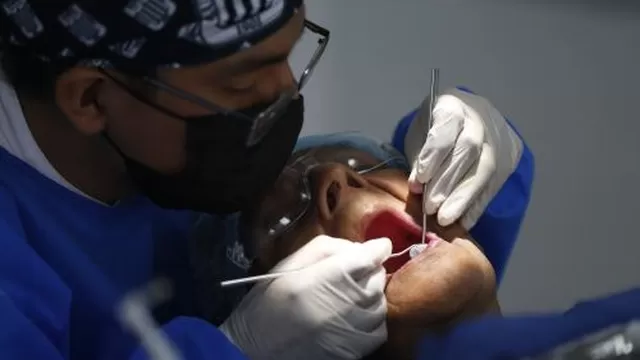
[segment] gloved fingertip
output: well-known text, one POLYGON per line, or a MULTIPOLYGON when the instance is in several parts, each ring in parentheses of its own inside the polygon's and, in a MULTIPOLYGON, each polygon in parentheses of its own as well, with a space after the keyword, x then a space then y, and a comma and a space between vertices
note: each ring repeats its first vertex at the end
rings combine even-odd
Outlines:
POLYGON ((454 208, 446 206, 443 206, 439 209, 437 218, 440 225, 444 227, 449 226, 459 219, 462 214, 459 209, 454 208))
POLYGON ((459 220, 462 217, 463 213, 467 208, 467 201, 454 201, 450 198, 441 205, 438 211, 438 223, 442 226, 448 226, 459 220))
POLYGON ((417 165, 413 165, 415 166, 413 167, 408 178, 408 181, 411 183, 415 183, 419 182, 418 179, 418 169, 417 165))
POLYGON ((376 266, 380 265, 391 255, 392 251, 392 241, 388 238, 380 238, 376 239, 370 240, 363 243, 374 262, 376 266))
POLYGON ((417 175, 417 165, 414 164, 414 165, 410 173, 408 180, 411 182, 416 181, 417 175))
POLYGON ((439 207, 439 203, 435 203, 434 201, 428 200, 426 201, 425 207, 428 215, 433 215, 437 212, 439 207))
POLYGON ((454 223, 456 219, 455 219, 451 217, 441 215, 441 213, 438 213, 437 220, 439 225, 443 227, 445 227, 449 226, 454 223))

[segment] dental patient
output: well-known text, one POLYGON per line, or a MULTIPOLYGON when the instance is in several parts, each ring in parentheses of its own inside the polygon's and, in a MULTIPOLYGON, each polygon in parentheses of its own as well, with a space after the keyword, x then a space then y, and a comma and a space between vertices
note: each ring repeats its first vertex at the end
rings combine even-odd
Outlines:
MULTIPOLYGON (((407 179, 409 166, 403 156, 390 146, 354 133, 304 137, 277 182, 252 213, 244 214, 241 223, 244 236, 251 240, 251 253, 255 256, 249 271, 251 275, 266 273, 282 260, 319 235, 348 239, 357 242, 383 237, 391 238, 394 253, 399 253, 414 244, 421 243, 421 206, 417 199, 410 199, 407 179)), ((410 359, 418 339, 427 334, 446 330, 450 326, 467 318, 498 311, 495 276, 491 265, 478 246, 461 226, 455 224, 447 228, 437 227, 435 219, 428 219, 427 226, 430 233, 425 240, 426 248, 412 258, 409 253, 387 260, 384 265, 389 275, 385 293, 388 305, 388 342, 367 359, 410 359)))

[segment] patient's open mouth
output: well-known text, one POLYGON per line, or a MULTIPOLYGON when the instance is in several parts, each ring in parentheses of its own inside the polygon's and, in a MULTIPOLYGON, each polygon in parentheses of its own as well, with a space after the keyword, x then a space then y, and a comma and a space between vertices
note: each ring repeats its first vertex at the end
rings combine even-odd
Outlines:
MULTIPOLYGON (((363 220, 363 232, 366 240, 384 237, 391 238, 393 249, 393 253, 397 253, 406 249, 412 245, 422 243, 422 229, 408 215, 394 209, 386 209, 377 211, 363 220)), ((386 261, 384 265, 388 273, 393 273, 411 259, 408 251, 405 255, 392 258, 386 261)), ((429 237, 424 242, 429 243, 429 237)))

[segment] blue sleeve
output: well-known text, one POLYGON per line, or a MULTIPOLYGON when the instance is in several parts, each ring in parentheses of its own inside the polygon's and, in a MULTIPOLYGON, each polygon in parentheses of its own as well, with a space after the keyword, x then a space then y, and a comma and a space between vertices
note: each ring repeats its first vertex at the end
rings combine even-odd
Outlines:
MULTIPOLYGON (((55 345, 47 335, 16 308, 13 301, 3 292, 0 296, 0 317, 2 321, 0 328, 0 349, 2 349, 2 359, 11 360, 33 359, 46 360, 63 360, 67 359, 55 345)), ((215 327, 201 320, 193 318, 178 318, 169 323, 163 329, 179 350, 184 360, 246 360, 245 356, 227 340, 225 336, 215 327)), ((147 354, 142 348, 137 348, 130 360, 150 360, 147 354)))
POLYGON ((0 187, 0 261, 0 350, 3 359, 13 360, 26 359, 61 360, 68 357, 68 327, 70 295, 55 274, 27 243, 13 198, 0 187))
MULTIPOLYGON (((528 146, 524 144, 523 152, 519 163, 514 172, 507 180, 470 232, 473 237, 480 244, 495 270, 498 283, 503 278, 504 272, 521 227, 530 199, 534 173, 534 158, 528 146)), ((418 110, 414 110, 401 120, 394 131, 392 142, 395 148, 404 153, 404 141, 411 123, 418 110)), ((458 89, 471 92, 463 87, 458 89)))
POLYGON ((65 359, 62 353, 42 331, 16 307, 12 300, 5 292, 0 294, 0 317, 2 320, 0 327, 0 347, 3 359, 11 360, 26 359, 59 360, 65 359))
MULTIPOLYGON (((165 326, 163 329, 167 336, 171 339, 184 360, 246 360, 246 357, 233 345, 226 338, 217 328, 202 320, 194 318, 182 317, 175 319, 165 326)), ((130 360, 150 360, 145 351, 140 348, 133 355, 130 360)))
MULTIPOLYGON (((66 283, 62 279, 38 254, 27 239, 28 230, 23 229, 18 209, 11 195, 0 184, 0 255, 0 351, 2 359, 11 360, 33 359, 46 360, 64 360, 70 358, 69 341, 72 300, 72 294, 66 283)), ((188 318, 178 318, 164 326, 164 330, 180 349, 185 360, 244 360, 245 358, 226 338, 216 327, 200 320, 188 318)), ((131 358, 137 360, 148 359, 145 352, 139 349, 132 354, 131 358)))
POLYGON ((461 324, 444 336, 425 338, 420 346, 418 359, 444 360, 473 359, 477 360, 494 359, 517 359, 545 354, 553 349, 569 342, 578 340, 603 329, 640 319, 640 287, 626 292, 578 304, 568 311, 562 313, 507 317, 487 317, 461 324))

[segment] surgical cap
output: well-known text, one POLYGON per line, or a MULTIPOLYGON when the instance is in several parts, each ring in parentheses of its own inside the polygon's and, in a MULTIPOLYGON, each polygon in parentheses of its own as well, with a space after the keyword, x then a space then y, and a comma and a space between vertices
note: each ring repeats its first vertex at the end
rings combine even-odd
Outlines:
POLYGON ((302 4, 301 0, 0 0, 0 39, 5 47, 10 46, 22 49, 46 62, 78 64, 104 68, 111 67, 146 70, 151 68, 166 67, 176 68, 212 62, 252 46, 277 31, 296 13, 302 4))

